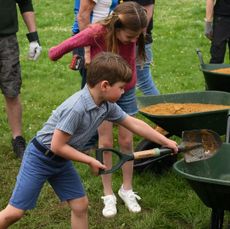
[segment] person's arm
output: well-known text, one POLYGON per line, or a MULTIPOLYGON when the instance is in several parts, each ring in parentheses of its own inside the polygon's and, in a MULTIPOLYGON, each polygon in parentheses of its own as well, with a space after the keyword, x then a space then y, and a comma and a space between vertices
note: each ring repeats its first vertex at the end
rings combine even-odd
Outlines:
POLYGON ((94 33, 93 29, 88 27, 88 28, 65 40, 58 45, 53 47, 49 49, 48 55, 51 60, 55 61, 59 59, 65 54, 72 51, 75 48, 83 47, 92 45, 91 44, 93 36, 94 38, 94 33))
POLYGON ((166 137, 155 130, 153 128, 143 121, 128 115, 120 122, 118 123, 128 129, 132 132, 142 137, 165 147, 170 148, 176 153, 178 152, 178 150, 177 143, 174 141, 167 138, 166 137))
POLYGON ((77 18, 80 31, 86 28, 90 23, 90 18, 91 12, 92 12, 95 5, 95 2, 92 0, 81 0, 80 5, 79 14, 78 12, 77 18))
POLYGON ((60 130, 56 129, 54 132, 51 143, 51 151, 57 155, 58 155, 68 160, 71 160, 76 161, 87 164, 90 166, 94 174, 98 174, 98 170, 101 169, 106 169, 106 166, 100 163, 99 161, 92 157, 87 155, 86 154, 79 151, 67 144, 69 141, 71 137, 71 135, 60 130))
POLYGON ((38 34, 36 30, 36 28, 35 15, 33 11, 27 11, 29 12, 24 12, 22 13, 22 17, 26 26, 27 26, 28 32, 27 37, 30 43, 29 51, 28 54, 28 58, 32 60, 37 60, 41 53, 42 49, 42 48, 40 45, 38 34))
POLYGON ((213 34, 213 22, 212 24, 214 11, 215 0, 206 0, 206 9, 205 26, 204 33, 207 38, 211 40, 212 40, 213 34))
POLYGON ((146 9, 148 22, 147 25, 148 25, 150 21, 153 16, 154 9, 154 5, 152 4, 144 6, 142 6, 146 9))
MULTIPOLYGON (((96 3, 92 0, 81 0, 80 5, 80 6, 79 12, 77 18, 80 31, 81 31, 87 27, 90 23, 90 19, 91 13, 92 12, 94 7, 96 3)), ((90 47, 88 46, 84 48, 84 51, 85 65, 87 65, 91 62, 90 55, 90 47)))
POLYGON ((215 2, 215 0, 206 0, 206 16, 205 18, 207 22, 212 22, 213 18, 213 14, 215 2))

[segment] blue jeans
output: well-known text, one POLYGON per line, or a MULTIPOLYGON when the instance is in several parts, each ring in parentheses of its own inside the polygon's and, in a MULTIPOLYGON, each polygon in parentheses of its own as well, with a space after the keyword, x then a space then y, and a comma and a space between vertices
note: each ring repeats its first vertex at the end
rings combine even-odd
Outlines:
POLYGON ((116 103, 121 107, 123 111, 124 111, 128 114, 131 115, 135 115, 138 111, 138 109, 136 99, 135 92, 135 88, 136 87, 132 88, 125 92, 116 103))
POLYGON ((158 89, 156 87, 154 81, 153 81, 151 72, 150 65, 152 61, 153 56, 152 49, 152 43, 145 45, 146 59, 143 67, 139 64, 137 62, 137 68, 136 66, 137 74, 137 86, 144 95, 158 95, 159 93, 158 89))

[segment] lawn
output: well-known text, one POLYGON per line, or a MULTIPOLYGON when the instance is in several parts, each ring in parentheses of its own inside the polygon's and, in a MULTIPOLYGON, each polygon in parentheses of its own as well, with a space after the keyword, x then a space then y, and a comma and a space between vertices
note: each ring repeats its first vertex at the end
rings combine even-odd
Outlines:
MULTIPOLYGON (((118 201, 118 213, 116 217, 111 219, 103 218, 101 212, 103 206, 100 198, 102 194, 102 186, 100 177, 96 177, 91 174, 88 167, 76 162, 75 165, 80 174, 90 201, 89 212, 89 223, 91 229, 193 229, 205 229, 209 227, 211 210, 204 205, 184 180, 175 174, 172 168, 160 174, 150 172, 140 173, 134 173, 133 189, 143 198, 140 202, 143 210, 140 214, 130 214, 119 198, 118 201)), ((21 96, 24 110, 23 115, 23 131, 28 142, 42 126, 54 108, 76 91, 80 89, 80 77, 78 73, 73 71, 68 68, 71 58, 71 54, 66 55, 60 60, 54 63, 49 60, 47 54, 49 48, 57 44, 71 35, 71 27, 73 20, 73 0, 62 1, 46 0, 34 0, 34 7, 36 11, 38 30, 43 49, 40 59, 36 62, 28 61, 26 57, 28 46, 25 34, 26 30, 20 18, 20 30, 18 34, 20 45, 23 82, 21 96)), ((155 82, 161 94, 192 91, 203 91, 205 87, 202 73, 199 69, 199 61, 195 49, 200 48, 203 54, 205 63, 209 61, 209 50, 210 44, 203 34, 204 29, 205 1, 197 0, 178 0, 172 1, 162 0, 156 2, 154 21, 154 41, 153 45, 154 59, 152 74, 155 82)), ((10 228, 17 229, 33 229, 43 228, 47 229, 70 228, 70 212, 66 204, 61 204, 50 187, 47 183, 41 193, 36 209, 27 212, 23 219, 10 228)), ((10 198, 20 164, 19 160, 15 158, 10 145, 11 136, 6 117, 3 97, 1 95, 0 100, 0 140, 0 209, 4 208, 10 198)), ((121 185, 121 171, 112 175, 115 194, 121 185)), ((135 147, 141 139, 135 135, 135 147)), ((224 223, 226 227, 229 216, 226 214, 224 223)), ((144 119, 140 114, 139 118, 144 119)), ((139 90, 136 95, 140 95, 139 90)), ((152 125, 155 123, 148 122, 152 125)))

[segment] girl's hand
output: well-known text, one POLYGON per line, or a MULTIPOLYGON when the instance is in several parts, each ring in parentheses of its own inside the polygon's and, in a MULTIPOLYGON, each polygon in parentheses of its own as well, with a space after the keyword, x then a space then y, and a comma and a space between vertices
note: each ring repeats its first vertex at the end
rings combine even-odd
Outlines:
POLYGON ((106 166, 102 164, 102 163, 97 160, 93 158, 92 159, 89 164, 89 165, 91 168, 92 172, 94 175, 98 175, 99 173, 99 169, 104 169, 105 171, 106 167, 106 166))

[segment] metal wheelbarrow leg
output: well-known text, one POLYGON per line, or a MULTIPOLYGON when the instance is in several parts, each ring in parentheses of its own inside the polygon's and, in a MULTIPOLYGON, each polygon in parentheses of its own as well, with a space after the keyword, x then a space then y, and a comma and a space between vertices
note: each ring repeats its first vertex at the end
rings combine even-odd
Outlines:
POLYGON ((213 207, 211 215, 211 225, 210 229, 222 229, 223 225, 224 215, 224 210, 222 209, 214 209, 213 207))

